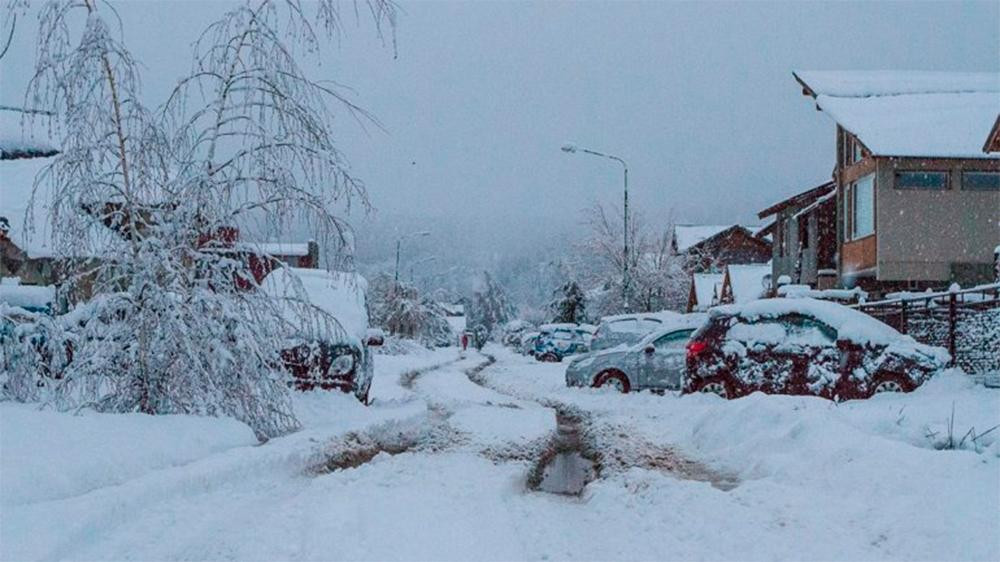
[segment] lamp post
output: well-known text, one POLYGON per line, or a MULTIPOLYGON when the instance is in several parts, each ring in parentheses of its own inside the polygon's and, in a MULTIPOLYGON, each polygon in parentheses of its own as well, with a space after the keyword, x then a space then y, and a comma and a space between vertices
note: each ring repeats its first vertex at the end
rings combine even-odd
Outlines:
POLYGON ((401 244, 404 239, 420 236, 421 237, 430 236, 430 231, 417 231, 404 236, 397 238, 396 244, 395 267, 394 280, 397 285, 399 281, 399 270, 400 262, 401 244))
POLYGON ((431 262, 436 261, 437 257, 435 256, 429 256, 416 261, 410 264, 410 283, 413 284, 414 282, 414 271, 415 267, 431 262))
POLYGON ((572 154, 579 152, 613 160, 621 164, 623 168, 624 176, 624 191, 623 204, 624 208, 623 263, 623 289, 622 287, 624 306, 626 312, 630 311, 629 297, 630 293, 629 262, 629 211, 628 188, 628 167, 626 162, 620 157, 576 146, 575 144, 569 143, 561 147, 562 151, 572 154))

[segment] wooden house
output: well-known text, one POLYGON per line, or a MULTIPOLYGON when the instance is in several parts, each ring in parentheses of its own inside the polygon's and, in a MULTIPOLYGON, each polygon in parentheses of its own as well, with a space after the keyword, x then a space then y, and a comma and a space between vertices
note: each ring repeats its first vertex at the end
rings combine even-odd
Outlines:
POLYGON ((834 173, 837 241, 836 264, 839 287, 859 286, 876 295, 899 290, 914 290, 945 286, 953 282, 971 286, 993 278, 993 250, 1000 242, 1000 228, 997 223, 1000 206, 1000 153, 984 153, 983 144, 1000 113, 1000 73, 905 72, 795 72, 793 73, 805 94, 813 99, 817 109, 829 115, 836 124, 836 148, 834 173))
POLYGON ((789 283, 807 285, 814 288, 825 289, 832 288, 836 281, 836 256, 837 246, 836 183, 830 181, 774 204, 758 213, 760 219, 773 217, 773 221, 767 228, 772 237, 772 288, 776 288, 778 280, 787 275, 789 283))
POLYGON ((723 279, 723 274, 719 273, 695 273, 692 274, 687 307, 687 312, 702 312, 713 306, 719 304, 723 279))
POLYGON ((759 228, 737 225, 675 225, 672 244, 675 254, 686 256, 686 268, 691 273, 722 273, 728 263, 765 263, 771 259, 771 244, 763 234, 758 237, 759 228))

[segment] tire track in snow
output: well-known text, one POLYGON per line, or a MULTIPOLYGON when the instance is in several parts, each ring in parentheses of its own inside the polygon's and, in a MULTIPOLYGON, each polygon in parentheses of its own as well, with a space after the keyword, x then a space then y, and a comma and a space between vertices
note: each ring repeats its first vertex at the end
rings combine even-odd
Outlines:
MULTIPOLYGON (((416 425, 401 426, 396 422, 378 425, 360 432, 350 432, 326 444, 320 456, 322 460, 313 464, 308 468, 307 473, 318 475, 361 466, 371 461, 380 454, 396 455, 410 451, 435 453, 467 443, 471 440, 449 424, 448 419, 452 414, 451 410, 428 393, 419 391, 416 383, 424 375, 447 368, 469 357, 461 356, 454 359, 433 365, 404 372, 399 376, 398 385, 412 392, 427 403, 427 416, 416 425)), ((479 371, 496 362, 494 357, 486 356, 486 360, 462 372, 479 371)))
POLYGON ((674 447, 656 444, 642 438, 625 424, 602 421, 597 415, 578 406, 549 397, 541 397, 498 387, 483 372, 497 362, 495 356, 487 355, 493 360, 478 369, 465 372, 472 382, 490 390, 517 399, 531 401, 556 411, 557 428, 548 445, 539 456, 528 476, 528 486, 533 489, 544 489, 547 475, 552 474, 554 463, 562 463, 558 471, 569 472, 568 481, 557 482, 553 486, 568 495, 579 495, 589 481, 615 473, 620 473, 634 467, 663 472, 678 478, 707 482, 719 490, 730 491, 739 485, 739 480, 733 475, 714 469, 703 463, 682 454, 674 447), (587 463, 593 463, 593 472, 587 475, 587 463))

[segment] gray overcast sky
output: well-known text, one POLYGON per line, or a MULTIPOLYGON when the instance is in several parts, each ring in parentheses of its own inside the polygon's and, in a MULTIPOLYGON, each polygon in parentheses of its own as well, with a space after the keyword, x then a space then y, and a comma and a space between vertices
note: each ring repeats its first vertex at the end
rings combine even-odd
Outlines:
MULTIPOLYGON (((833 166, 833 123, 802 96, 790 73, 794 69, 871 69, 1000 70, 1000 3, 651 3, 402 2, 398 30, 398 57, 375 36, 370 24, 350 25, 339 46, 324 48, 319 75, 353 87, 356 100, 379 118, 388 132, 371 129, 365 134, 349 120, 340 121, 343 148, 383 216, 456 214, 486 223, 522 216, 515 233, 528 235, 535 224, 573 224, 596 197, 616 203, 620 196, 620 171, 613 162, 559 152, 565 141, 618 154, 630 161, 632 196, 649 217, 672 215, 680 222, 753 221, 757 210, 778 199, 827 179, 833 166)), ((144 80, 151 103, 161 102, 172 84, 190 66, 190 41, 228 6, 226 2, 116 2, 125 24, 126 42, 149 70, 144 80)), ((35 20, 20 21, 12 51, 0 63, 0 103, 19 103, 34 54, 35 20)))

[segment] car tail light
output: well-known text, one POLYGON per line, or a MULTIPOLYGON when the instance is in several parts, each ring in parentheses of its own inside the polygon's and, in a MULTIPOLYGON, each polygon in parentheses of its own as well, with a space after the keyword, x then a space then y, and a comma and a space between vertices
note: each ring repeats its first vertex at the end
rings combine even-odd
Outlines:
POLYGON ((707 350, 708 346, 706 343, 699 341, 692 341, 687 344, 687 358, 691 359, 696 357, 706 350, 707 350))

